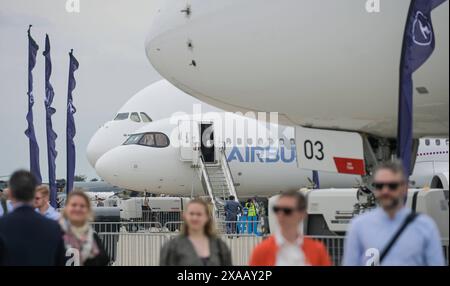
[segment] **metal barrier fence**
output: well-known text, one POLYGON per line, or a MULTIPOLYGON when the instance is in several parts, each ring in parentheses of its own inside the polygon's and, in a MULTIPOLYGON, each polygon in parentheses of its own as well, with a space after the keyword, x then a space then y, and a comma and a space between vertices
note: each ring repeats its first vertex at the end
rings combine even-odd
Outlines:
MULTIPOLYGON (((164 223, 164 224, 158 221, 149 222, 143 221, 124 221, 120 222, 92 222, 93 227, 98 233, 103 232, 114 232, 125 231, 134 233, 135 232, 179 232, 184 222, 182 221, 169 221, 164 223)), ((218 233, 241 234, 260 234, 259 230, 260 222, 225 221, 218 221, 216 224, 218 233), (221 226, 229 226, 228 231, 221 226)))
MULTIPOLYGON (((120 233, 98 233, 101 239, 107 252, 113 259, 113 266, 158 266, 160 258, 160 251, 163 245, 178 234, 175 233, 130 233, 122 232, 120 233)), ((232 256, 232 261, 233 265, 247 265, 253 248, 264 238, 252 235, 246 235, 236 236, 224 235, 220 238, 229 246, 232 256)))
MULTIPOLYGON (((155 266, 159 265, 159 261, 160 249, 165 243, 178 234, 178 232, 170 232, 168 226, 161 226, 160 222, 147 223, 123 222, 121 223, 93 223, 94 228, 96 229, 102 241, 107 252, 114 261, 113 265, 122 266, 155 266)), ((220 234, 221 239, 227 244, 230 249, 232 256, 233 265, 248 265, 249 260, 251 253, 255 246, 263 240, 264 236, 257 236, 253 234, 220 234)), ((344 248, 344 237, 340 236, 309 236, 312 238, 321 241, 325 245, 334 265, 341 265, 344 248)), ((446 265, 448 265, 449 249, 449 241, 445 239, 442 243, 446 261, 446 265)))

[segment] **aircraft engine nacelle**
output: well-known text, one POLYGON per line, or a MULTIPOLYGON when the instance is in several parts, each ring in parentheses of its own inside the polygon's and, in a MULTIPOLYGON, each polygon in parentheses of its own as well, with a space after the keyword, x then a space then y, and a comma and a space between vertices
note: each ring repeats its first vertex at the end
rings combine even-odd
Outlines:
POLYGON ((432 179, 430 186, 430 188, 437 188, 441 189, 441 188, 445 190, 449 190, 449 172, 443 172, 435 175, 432 179))

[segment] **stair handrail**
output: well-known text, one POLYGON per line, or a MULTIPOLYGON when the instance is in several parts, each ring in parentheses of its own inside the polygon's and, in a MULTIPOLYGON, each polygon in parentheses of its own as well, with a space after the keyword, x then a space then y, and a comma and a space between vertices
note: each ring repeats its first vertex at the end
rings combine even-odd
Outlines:
POLYGON ((238 199, 237 194, 235 188, 233 176, 231 172, 230 166, 229 166, 225 151, 225 142, 223 142, 223 145, 220 149, 220 155, 221 153, 220 160, 224 172, 227 184, 229 189, 230 195, 233 195, 236 201, 238 202, 238 199))
POLYGON ((211 199, 212 205, 213 203, 214 213, 215 213, 219 212, 218 211, 216 204, 217 203, 213 193, 212 184, 211 184, 209 176, 207 172, 203 156, 200 156, 200 167, 202 175, 205 181, 205 184, 207 188, 208 194, 211 199))

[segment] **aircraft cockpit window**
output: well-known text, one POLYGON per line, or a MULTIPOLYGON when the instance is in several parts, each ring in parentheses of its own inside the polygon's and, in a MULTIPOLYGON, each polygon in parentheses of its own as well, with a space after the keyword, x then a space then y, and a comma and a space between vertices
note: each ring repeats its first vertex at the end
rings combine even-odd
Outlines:
POLYGON ((141 120, 138 113, 136 112, 132 112, 134 113, 131 113, 130 119, 135 122, 141 122, 141 120))
POLYGON ((169 146, 169 139, 165 134, 157 132, 151 132, 153 133, 148 133, 142 134, 142 136, 137 144, 150 147, 157 147, 161 148, 169 146))
POLYGON ((150 146, 154 146, 155 144, 155 137, 153 133, 146 133, 148 134, 144 134, 139 142, 140 145, 150 146))
POLYGON ((156 148, 157 147, 165 147, 169 145, 169 139, 165 134, 161 133, 155 133, 156 148))
POLYGON ((114 121, 117 121, 124 120, 128 119, 129 113, 118 113, 114 119, 114 121))
POLYGON ((143 122, 152 122, 152 119, 144 112, 140 112, 140 115, 143 122))
POLYGON ((131 135, 125 142, 123 145, 127 145, 136 144, 138 143, 142 136, 142 134, 134 134, 136 135, 131 135))

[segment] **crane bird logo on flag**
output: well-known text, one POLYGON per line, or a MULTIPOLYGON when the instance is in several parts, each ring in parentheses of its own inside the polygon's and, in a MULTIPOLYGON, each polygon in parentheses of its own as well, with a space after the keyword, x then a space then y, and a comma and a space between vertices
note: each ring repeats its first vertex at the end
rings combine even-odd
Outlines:
POLYGON ((433 39, 432 25, 431 24, 428 18, 422 12, 418 11, 417 12, 414 21, 412 34, 414 43, 421 46, 427 46, 431 44, 433 39))
POLYGON ((68 106, 67 107, 69 111, 71 114, 75 114, 76 112, 76 110, 74 106, 73 105, 72 100, 69 100, 68 106))

